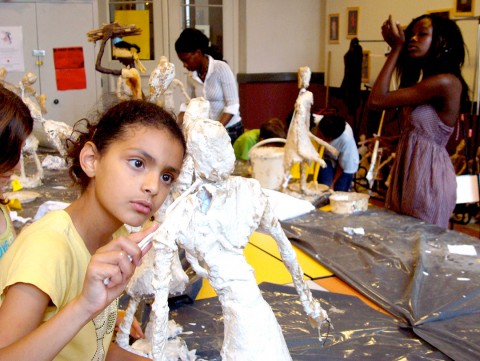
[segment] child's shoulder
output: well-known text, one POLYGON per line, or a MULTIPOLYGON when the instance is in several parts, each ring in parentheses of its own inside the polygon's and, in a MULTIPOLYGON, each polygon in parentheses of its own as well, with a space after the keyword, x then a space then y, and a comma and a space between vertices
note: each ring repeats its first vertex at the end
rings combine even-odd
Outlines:
POLYGON ((16 242, 23 240, 27 243, 29 239, 32 242, 38 242, 39 239, 47 239, 54 242, 56 239, 60 239, 64 237, 66 231, 73 226, 71 219, 65 211, 61 210, 55 210, 48 213, 28 226, 24 227, 18 236, 16 242))

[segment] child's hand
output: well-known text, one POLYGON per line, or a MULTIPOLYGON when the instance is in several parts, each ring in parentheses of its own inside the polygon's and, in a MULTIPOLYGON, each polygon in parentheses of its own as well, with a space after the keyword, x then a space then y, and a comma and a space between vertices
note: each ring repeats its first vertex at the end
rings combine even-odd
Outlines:
POLYGON ((158 223, 147 230, 130 235, 127 237, 120 237, 112 241, 100 248, 93 254, 87 269, 82 292, 80 298, 86 310, 93 315, 97 314, 101 311, 122 293, 134 272, 136 267, 141 263, 141 258, 151 247, 151 245, 147 246, 142 252, 137 244, 144 238, 158 228, 158 223), (108 285, 105 285, 104 280, 109 279, 108 285))

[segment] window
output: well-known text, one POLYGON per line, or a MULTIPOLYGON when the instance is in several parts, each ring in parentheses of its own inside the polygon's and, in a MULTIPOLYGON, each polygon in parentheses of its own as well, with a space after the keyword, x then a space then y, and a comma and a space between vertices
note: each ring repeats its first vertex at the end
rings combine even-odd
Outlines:
POLYGON ((135 24, 138 28, 142 29, 142 35, 124 37, 122 40, 140 47, 139 58, 142 60, 154 60, 154 42, 153 19, 153 1, 137 0, 130 0, 116 1, 112 0, 109 3, 110 22, 116 22, 122 25, 128 25, 135 24))
POLYGON ((202 31, 210 40, 210 45, 215 47, 223 54, 223 0, 182 0, 183 12, 182 10, 183 18, 182 20, 184 28, 194 27, 202 31))

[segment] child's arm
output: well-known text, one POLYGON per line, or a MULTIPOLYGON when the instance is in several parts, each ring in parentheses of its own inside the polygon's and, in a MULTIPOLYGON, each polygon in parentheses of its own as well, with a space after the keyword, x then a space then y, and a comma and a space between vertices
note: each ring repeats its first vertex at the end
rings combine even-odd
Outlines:
POLYGON ((49 296, 33 285, 24 283, 17 283, 9 287, 6 293, 5 298, 0 308, 0 360, 16 360, 31 359, 33 354, 36 360, 52 360, 74 336, 79 332, 81 328, 121 294, 141 259, 142 252, 136 244, 157 227, 153 228, 146 231, 113 240, 103 247, 99 248, 92 258, 87 269, 82 293, 76 297, 53 317, 45 323, 41 324, 44 312, 50 301, 49 296), (103 282, 106 278, 111 279, 107 287, 103 282), (131 256, 133 260, 131 263, 127 255, 131 256))

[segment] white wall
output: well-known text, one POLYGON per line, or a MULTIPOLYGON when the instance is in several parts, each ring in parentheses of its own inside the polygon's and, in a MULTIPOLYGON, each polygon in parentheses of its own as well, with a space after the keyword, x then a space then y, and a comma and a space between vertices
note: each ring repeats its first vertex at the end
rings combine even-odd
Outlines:
POLYGON ((324 0, 241 0, 240 5, 240 17, 239 21, 240 35, 240 45, 239 54, 240 60, 239 73, 255 73, 296 72, 299 66, 308 65, 313 72, 323 71, 324 65, 324 54, 323 33, 325 28, 324 23, 324 0))
MULTIPOLYGON (((381 34, 381 26, 383 22, 390 14, 403 25, 407 25, 414 18, 424 13, 436 10, 452 9, 452 18, 455 0, 390 0, 386 1, 368 0, 327 0, 325 17, 328 18, 328 14, 339 13, 340 17, 340 44, 328 44, 326 31, 323 35, 326 46, 325 58, 331 51, 331 78, 330 85, 334 87, 340 86, 344 72, 343 55, 347 52, 350 40, 346 38, 346 27, 347 7, 359 7, 359 18, 358 39, 363 40, 383 40, 381 34)), ((469 53, 469 57, 465 62, 463 73, 465 78, 471 90, 473 87, 474 70, 477 48, 476 44, 478 21, 461 21, 457 23, 462 31, 469 53)), ((386 43, 361 42, 363 50, 370 50, 371 62, 370 84, 372 84, 385 60, 385 53, 387 49, 386 43)), ((475 15, 480 14, 480 0, 475 3, 475 15)))
MULTIPOLYGON (((456 0, 389 0, 385 1, 371 0, 224 0, 224 54, 235 73, 255 73, 296 72, 299 66, 308 65, 313 72, 328 72, 329 86, 339 87, 343 78, 344 70, 343 57, 347 50, 350 40, 346 38, 346 21, 347 7, 359 7, 359 23, 358 36, 360 40, 382 40, 380 29, 382 23, 390 13, 402 24, 406 25, 415 17, 427 11, 453 9, 456 0), (340 13, 340 35, 338 44, 328 44, 327 20, 330 13, 340 13), (329 69, 327 62, 329 52, 331 60, 329 69)), ((181 29, 181 21, 180 0, 157 0, 155 10, 156 59, 161 55, 170 56, 171 61, 177 62, 178 77, 183 79, 182 68, 173 50, 173 44, 181 29)), ((473 81, 477 50, 477 21, 462 21, 458 23, 462 30, 470 55, 464 67, 464 77, 472 90, 474 87, 473 81)), ((387 49, 385 42, 361 42, 363 49, 371 52, 371 65, 370 84, 374 81, 385 60, 384 54, 387 49)), ((99 24, 106 22, 107 0, 99 0, 99 24)), ((480 0, 475 2, 475 15, 480 15, 480 0)), ((157 64, 155 60, 146 64, 150 70, 157 64)))

